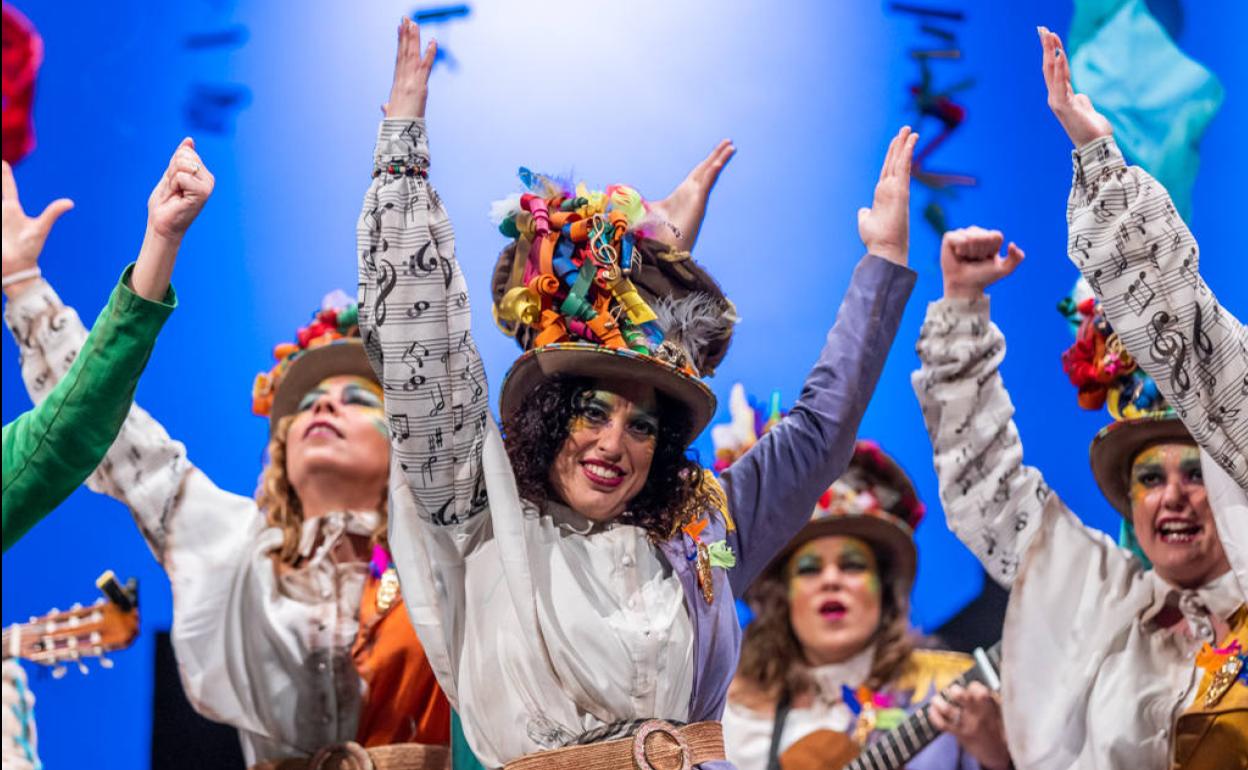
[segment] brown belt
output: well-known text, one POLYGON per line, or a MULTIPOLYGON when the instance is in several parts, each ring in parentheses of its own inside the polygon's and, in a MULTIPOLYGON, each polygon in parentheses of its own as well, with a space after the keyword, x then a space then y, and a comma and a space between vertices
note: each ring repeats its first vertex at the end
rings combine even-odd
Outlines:
POLYGON ((252 766, 250 770, 447 770, 451 767, 449 746, 409 743, 365 748, 354 742, 323 747, 310 757, 292 758, 260 762, 252 766))
POLYGON ((649 720, 631 737, 578 746, 573 746, 531 754, 505 764, 503 770, 688 770, 704 762, 725 760, 722 726, 720 722, 699 722, 678 728, 662 720, 649 720))

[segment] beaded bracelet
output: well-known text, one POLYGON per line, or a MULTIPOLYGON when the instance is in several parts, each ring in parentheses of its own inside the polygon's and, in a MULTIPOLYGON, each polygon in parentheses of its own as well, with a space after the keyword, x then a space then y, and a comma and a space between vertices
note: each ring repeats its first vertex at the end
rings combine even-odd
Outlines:
POLYGON ((375 168, 372 175, 375 178, 384 173, 394 176, 418 176, 425 180, 428 177, 427 168, 409 164, 404 164, 392 163, 382 167, 375 168))

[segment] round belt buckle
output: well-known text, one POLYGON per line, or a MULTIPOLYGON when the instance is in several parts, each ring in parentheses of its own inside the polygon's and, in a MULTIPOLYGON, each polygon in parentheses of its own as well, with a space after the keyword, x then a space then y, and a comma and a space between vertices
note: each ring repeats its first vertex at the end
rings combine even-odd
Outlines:
POLYGON ((353 741, 348 743, 324 747, 312 755, 307 764, 309 770, 374 770, 374 765, 365 748, 353 741))
POLYGON ((633 741, 633 758, 635 770, 659 770, 650 761, 647 755, 646 742, 649 737, 657 732, 669 737, 680 751, 681 763, 678 770, 692 770, 692 753, 688 742, 678 731, 676 727, 663 720, 648 720, 642 724, 634 736, 633 741))

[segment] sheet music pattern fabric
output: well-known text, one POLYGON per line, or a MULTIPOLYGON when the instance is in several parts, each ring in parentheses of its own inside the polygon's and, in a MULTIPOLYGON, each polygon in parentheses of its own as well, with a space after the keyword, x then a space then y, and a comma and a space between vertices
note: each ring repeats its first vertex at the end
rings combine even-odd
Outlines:
MULTIPOLYGON (((468 302, 447 215, 436 193, 422 176, 390 174, 390 165, 427 167, 429 157, 424 121, 386 119, 380 128, 374 163, 381 170, 366 195, 359 223, 360 323, 366 349, 384 385, 393 443, 390 500, 390 542, 410 615, 445 693, 460 709, 466 738, 485 766, 498 766, 526 754, 563 745, 583 732, 619 720, 656 717, 692 721, 720 718, 741 639, 733 599, 805 522, 821 492, 847 467, 855 435, 915 281, 914 272, 868 254, 859 262, 834 327, 795 409, 727 472, 722 481, 737 528, 732 534, 713 511, 702 540, 726 539, 737 555, 737 567, 713 570, 715 601, 707 604, 698 587, 682 536, 654 545, 639 527, 615 522, 595 525, 560 504, 539 507, 520 499, 499 430, 490 415, 481 363, 469 330, 468 302)), ((729 767, 726 763, 706 763, 704 770, 729 767)))
POLYGON ((1067 211, 1070 234, 1069 256, 1091 281, 1109 320, 1131 354, 1153 379, 1201 446, 1206 482, 1220 537, 1244 594, 1248 599, 1248 333, 1242 323, 1218 301, 1198 272, 1198 246, 1182 219, 1176 215, 1164 187, 1139 167, 1128 167, 1111 136, 1090 143, 1073 154, 1075 171, 1067 211), (1126 222, 1129 239, 1115 236, 1126 222), (1116 272, 1126 259, 1122 277, 1107 275, 1116 272), (1114 217, 1102 213, 1121 209, 1114 217))
POLYGON ((1014 409, 998 369, 1005 353, 1005 337, 990 319, 988 298, 972 301, 943 300, 930 304, 917 348, 922 367, 912 377, 932 442, 942 502, 949 528, 975 553, 991 576, 1011 591, 1003 633, 1002 693, 1007 737, 1015 766, 1021 769, 1167 768, 1173 721, 1195 694, 1196 670, 1192 663, 1199 645, 1212 637, 1211 613, 1227 619, 1243 601, 1231 571, 1195 591, 1176 590, 1101 532, 1082 524, 1045 482, 1037 469, 1023 464, 1022 444, 1012 418, 1014 409), (1162 627, 1162 611, 1169 608, 1178 621, 1162 627))
MULTIPOLYGON (((307 558, 300 567, 278 575, 271 551, 281 543, 281 531, 270 527, 252 499, 222 490, 188 460, 184 444, 172 439, 157 421, 135 404, 104 461, 87 482, 90 488, 113 497, 128 507, 150 548, 170 577, 173 601, 172 639, 185 692, 193 707, 205 717, 237 727, 247 763, 309 754, 324 746, 355 739, 363 685, 349 652, 357 632, 359 602, 368 569, 367 562, 338 560, 335 549, 348 531, 368 535, 377 523, 377 512, 338 513, 305 522, 300 545, 307 558)), ((42 282, 7 305, 4 319, 20 348, 23 379, 33 401, 39 402, 65 374, 87 332, 75 310, 64 305, 49 284, 42 282)))
POLYGON ((1102 303, 1106 316, 1131 355, 1149 373, 1194 437, 1243 488, 1248 488, 1248 329, 1220 304, 1199 273, 1199 251, 1192 233, 1178 215, 1165 188, 1139 166, 1128 167, 1112 137, 1103 137, 1074 151, 1074 177, 1067 207, 1069 231, 1068 255, 1083 274, 1102 303))

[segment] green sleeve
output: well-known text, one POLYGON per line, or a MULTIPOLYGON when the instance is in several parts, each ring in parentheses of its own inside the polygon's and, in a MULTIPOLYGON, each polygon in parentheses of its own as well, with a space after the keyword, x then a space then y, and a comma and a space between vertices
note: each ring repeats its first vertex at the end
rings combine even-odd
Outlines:
POLYGON ((100 463, 116 437, 130 409, 138 381, 152 351, 158 333, 177 303, 172 286, 161 303, 141 298, 128 287, 133 264, 126 269, 67 374, 40 404, 3 427, 3 550, 7 549, 78 487, 100 463))

